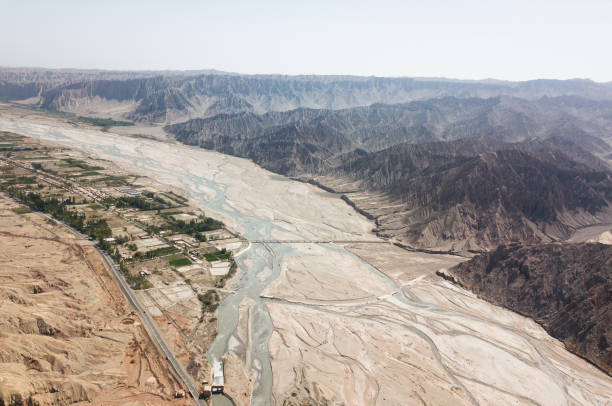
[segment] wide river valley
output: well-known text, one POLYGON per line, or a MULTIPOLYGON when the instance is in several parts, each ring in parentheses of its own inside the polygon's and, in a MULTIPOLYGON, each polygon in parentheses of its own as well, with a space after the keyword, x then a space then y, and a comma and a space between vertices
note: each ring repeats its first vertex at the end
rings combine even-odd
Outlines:
MULTIPOLYGON (((226 365, 252 378, 247 401, 232 395, 247 388, 230 392, 236 404, 269 405, 298 404, 363 405, 479 404, 486 405, 611 405, 612 378, 570 353, 532 320, 489 304, 435 276, 436 269, 452 266, 465 258, 405 251, 390 244, 372 242, 378 239, 371 232, 373 224, 355 212, 338 197, 317 188, 270 173, 248 161, 189 146, 113 134, 32 117, 0 117, 0 129, 75 148, 97 158, 106 159, 131 172, 140 173, 164 185, 181 188, 192 202, 199 205, 250 240, 351 240, 352 244, 316 243, 254 243, 237 257, 240 279, 237 290, 222 302, 218 314, 219 333, 207 355, 209 360, 226 358, 226 365)), ((215 398, 214 405, 228 404, 226 398, 215 398)))

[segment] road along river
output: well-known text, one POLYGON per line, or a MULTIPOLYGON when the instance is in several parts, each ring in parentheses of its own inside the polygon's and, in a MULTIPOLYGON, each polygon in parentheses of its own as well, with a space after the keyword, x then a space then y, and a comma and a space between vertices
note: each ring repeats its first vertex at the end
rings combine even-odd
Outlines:
MULTIPOLYGON (((351 244, 350 248, 332 244, 254 244, 237 258, 242 277, 236 292, 225 299, 219 309, 219 333, 208 353, 209 359, 225 358, 227 390, 237 404, 269 405, 278 404, 415 405, 419 404, 564 405, 607 405, 612 395, 612 378, 565 350, 562 345, 531 320, 489 304, 433 275, 436 269, 451 266, 462 258, 409 252, 386 244, 351 244)), ((58 143, 113 162, 131 172, 140 172, 163 184, 181 187, 193 202, 200 204, 251 240, 375 240, 369 230, 374 226, 338 198, 313 186, 292 181, 266 171, 245 160, 196 148, 71 127, 67 124, 31 117, 12 117, 4 113, 0 118, 0 129, 58 143)))

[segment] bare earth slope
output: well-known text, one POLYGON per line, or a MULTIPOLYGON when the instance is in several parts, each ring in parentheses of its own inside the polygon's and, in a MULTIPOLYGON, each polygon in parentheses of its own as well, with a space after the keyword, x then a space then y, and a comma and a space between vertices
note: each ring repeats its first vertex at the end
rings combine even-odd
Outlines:
POLYGON ((536 320, 553 336, 563 341, 568 349, 589 360, 607 372, 612 374, 612 246, 594 243, 576 244, 547 244, 532 246, 515 245, 498 247, 495 251, 478 256, 467 262, 459 264, 448 272, 458 283, 488 301, 505 307, 536 320))
POLYGON ((104 404, 159 405, 186 405, 190 403, 184 399, 176 400, 173 394, 182 389, 169 372, 166 363, 146 336, 138 318, 132 314, 119 290, 106 272, 102 259, 94 248, 85 241, 76 240, 72 233, 62 226, 50 224, 40 213, 17 214, 12 210, 19 206, 0 194, 0 329, 0 404, 17 406, 30 405, 104 404))

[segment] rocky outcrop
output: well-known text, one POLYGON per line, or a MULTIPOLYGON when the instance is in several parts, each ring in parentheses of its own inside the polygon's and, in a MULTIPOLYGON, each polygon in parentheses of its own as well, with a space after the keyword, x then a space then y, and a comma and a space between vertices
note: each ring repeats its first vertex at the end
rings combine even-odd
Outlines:
POLYGON ((486 300, 532 318, 543 326, 549 334, 563 342, 569 350, 587 359, 608 373, 612 374, 612 246, 595 243, 566 244, 512 245, 500 246, 494 251, 480 255, 447 271, 446 276, 486 300))

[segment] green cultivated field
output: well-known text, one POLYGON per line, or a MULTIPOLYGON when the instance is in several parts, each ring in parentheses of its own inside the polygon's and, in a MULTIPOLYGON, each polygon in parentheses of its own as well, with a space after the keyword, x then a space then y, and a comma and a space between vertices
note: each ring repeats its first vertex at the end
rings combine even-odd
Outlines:
POLYGON ((192 263, 189 259, 182 255, 178 255, 171 257, 168 261, 171 266, 178 267, 185 266, 193 264, 192 263))

